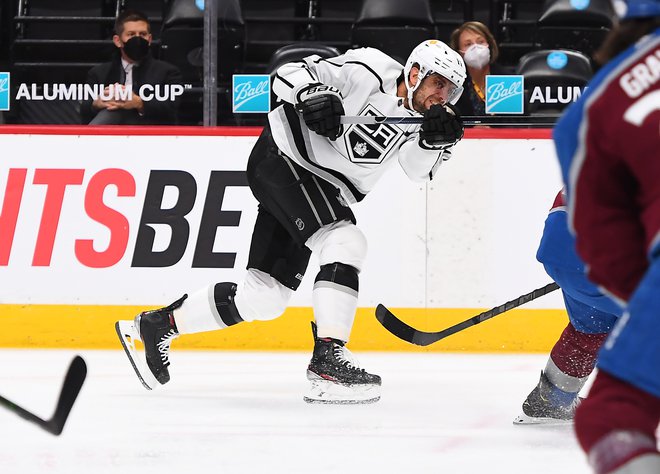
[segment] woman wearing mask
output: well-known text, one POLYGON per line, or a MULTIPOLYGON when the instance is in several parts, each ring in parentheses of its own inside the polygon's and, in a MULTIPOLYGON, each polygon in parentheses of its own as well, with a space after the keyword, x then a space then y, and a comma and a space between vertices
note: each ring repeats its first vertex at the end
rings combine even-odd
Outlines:
POLYGON ((464 85, 464 92, 456 104, 462 116, 471 115, 485 115, 485 86, 486 76, 492 74, 510 74, 511 71, 495 63, 498 57, 499 50, 494 37, 486 25, 476 21, 471 21, 463 24, 451 33, 450 46, 462 55, 466 65, 468 76, 464 85))

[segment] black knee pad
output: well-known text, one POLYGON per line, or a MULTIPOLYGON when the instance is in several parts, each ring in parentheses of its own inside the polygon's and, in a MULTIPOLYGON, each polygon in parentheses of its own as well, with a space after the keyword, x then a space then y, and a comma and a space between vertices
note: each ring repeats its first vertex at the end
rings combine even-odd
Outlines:
POLYGON ((234 298, 237 288, 237 284, 230 282, 224 282, 222 283, 217 283, 214 288, 214 299, 216 308, 221 318, 226 325, 231 326, 243 321, 238 311, 234 302, 234 298))
POLYGON ((315 279, 315 284, 320 281, 325 281, 334 283, 338 285, 347 287, 357 292, 359 288, 359 278, 357 269, 349 265, 338 262, 324 265, 320 267, 320 270, 315 279))

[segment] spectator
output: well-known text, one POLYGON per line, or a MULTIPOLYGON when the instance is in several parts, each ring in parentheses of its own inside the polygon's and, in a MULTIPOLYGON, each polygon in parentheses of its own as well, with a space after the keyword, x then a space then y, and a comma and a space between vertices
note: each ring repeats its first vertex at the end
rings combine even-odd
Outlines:
MULTIPOLYGON (((154 59, 149 52, 152 39, 150 23, 145 15, 133 10, 126 10, 117 17, 113 42, 119 50, 112 60, 94 67, 88 72, 87 83, 94 85, 105 85, 104 95, 111 97, 98 97, 94 100, 85 100, 81 105, 81 115, 83 122, 92 125, 135 125, 176 124, 178 101, 169 97, 160 101, 157 97, 141 97, 139 92, 142 85, 151 85, 149 92, 153 92, 154 88, 179 84, 183 81, 179 69, 166 62, 154 59), (125 91, 122 96, 116 91, 125 91), (129 97, 128 91, 132 91, 129 97)), ((162 90, 160 97, 166 96, 162 90)))
POLYGON ((464 92, 456 105, 462 115, 466 116, 477 115, 485 115, 485 97, 486 91, 485 86, 486 76, 492 74, 510 74, 511 70, 497 64, 499 49, 494 37, 487 26, 477 21, 471 21, 463 24, 451 33, 450 46, 461 54, 466 64, 467 76, 464 87, 464 92))

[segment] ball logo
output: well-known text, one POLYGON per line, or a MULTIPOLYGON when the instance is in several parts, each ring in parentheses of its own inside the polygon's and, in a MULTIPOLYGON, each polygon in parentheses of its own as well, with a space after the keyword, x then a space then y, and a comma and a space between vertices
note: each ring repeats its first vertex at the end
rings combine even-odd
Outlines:
POLYGON ((8 111, 9 109, 10 99, 9 101, 10 96, 9 92, 10 88, 10 72, 0 72, 0 111, 8 111))
POLYGON ((486 78, 486 104, 485 111, 489 114, 524 114, 524 77, 520 75, 488 75, 486 78))
POLYGON ((233 113, 266 113, 270 112, 270 75, 233 75, 232 84, 233 93, 232 98, 233 113))
POLYGON ((546 61, 549 67, 556 70, 563 69, 567 65, 568 61, 568 56, 563 52, 559 51, 555 51, 548 54, 546 61))
POLYGON ((574 9, 579 10, 583 10, 589 7, 590 3, 590 0, 570 0, 570 4, 574 9))

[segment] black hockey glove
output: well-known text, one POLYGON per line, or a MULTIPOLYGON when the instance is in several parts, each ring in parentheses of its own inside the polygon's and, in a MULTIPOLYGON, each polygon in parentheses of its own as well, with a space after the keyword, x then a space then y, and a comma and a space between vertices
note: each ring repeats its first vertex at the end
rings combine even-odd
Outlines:
POLYGON ((340 120, 344 114, 344 110, 340 91, 336 88, 331 86, 315 83, 304 89, 297 94, 297 104, 296 108, 303 118, 309 129, 320 135, 328 138, 334 141, 342 134, 343 130, 340 120))
POLYGON ((457 108, 451 104, 441 105, 437 104, 430 107, 424 115, 423 121, 419 133, 419 143, 421 148, 442 150, 452 146, 462 138, 464 133, 464 127, 457 108))

